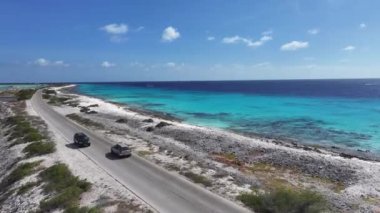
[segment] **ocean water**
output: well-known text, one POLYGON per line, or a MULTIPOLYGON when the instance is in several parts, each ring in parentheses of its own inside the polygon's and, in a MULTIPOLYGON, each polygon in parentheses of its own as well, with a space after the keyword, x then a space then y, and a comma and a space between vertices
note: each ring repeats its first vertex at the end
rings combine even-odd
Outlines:
POLYGON ((149 110, 164 112, 177 117, 190 124, 220 128, 278 138, 295 140, 302 143, 315 144, 326 146, 339 146, 347 148, 369 150, 380 153, 380 80, 375 79, 367 80, 305 80, 283 81, 226 81, 204 82, 149 82, 127 83, 101 83, 79 84, 76 90, 80 93, 149 110))
POLYGON ((0 84, 0 91, 2 90, 6 90, 11 88, 18 89, 31 89, 36 88, 41 86, 41 84, 0 84))

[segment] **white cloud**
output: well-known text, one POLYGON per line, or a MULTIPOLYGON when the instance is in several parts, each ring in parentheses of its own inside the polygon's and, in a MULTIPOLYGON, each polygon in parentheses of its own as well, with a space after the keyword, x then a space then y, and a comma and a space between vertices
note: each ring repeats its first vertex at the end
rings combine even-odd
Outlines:
POLYGON ((355 50, 357 48, 355 46, 349 45, 345 47, 344 46, 343 50, 346 51, 350 52, 355 50))
POLYGON ((70 65, 66 63, 63 62, 65 61, 60 60, 54 61, 50 61, 44 58, 41 58, 37 59, 32 63, 39 66, 47 67, 45 66, 56 66, 67 67, 70 65))
POLYGON ((237 43, 235 42, 239 41, 244 39, 238 36, 234 36, 232 37, 227 37, 223 38, 222 42, 228 44, 237 43))
POLYGON ((309 47, 309 43, 308 42, 296 41, 292 41, 288 43, 287 43, 283 45, 282 45, 280 49, 283 51, 295 51, 301 49, 303 49, 309 47))
POLYGON ((108 61, 103 61, 101 64, 102 67, 107 68, 114 67, 117 65, 114 63, 112 63, 108 61))
POLYGON ((312 28, 314 29, 309 29, 307 32, 312 35, 316 35, 319 34, 320 30, 317 28, 312 28))
POLYGON ((99 29, 105 31, 106 33, 110 35, 110 41, 112 42, 119 43, 127 40, 128 39, 124 36, 128 31, 129 30, 128 25, 121 23, 120 24, 112 23, 113 24, 109 24, 102 27, 99 29))
POLYGON ((167 65, 165 66, 170 67, 174 67, 177 65, 173 62, 169 62, 165 64, 167 65))
POLYGON ((144 26, 140 26, 133 31, 138 32, 139 32, 145 29, 145 27, 144 26))
POLYGON ((128 32, 128 27, 127 25, 122 23, 120 24, 112 23, 114 24, 109 24, 102 27, 100 29, 108 33, 108 34, 117 35, 124 34, 128 32))
POLYGON ((162 40, 166 42, 171 42, 179 38, 180 36, 180 34, 177 29, 171 26, 168 26, 170 27, 165 28, 162 34, 162 40))
POLYGON ((66 64, 61 60, 53 62, 54 65, 63 66, 66 64))
POLYGON ((215 40, 215 37, 211 36, 208 36, 207 39, 208 41, 212 41, 215 40))
POLYGON ((222 43, 229 44, 233 44, 242 43, 248 46, 249 47, 257 47, 261 46, 267 42, 273 39, 271 35, 270 37, 270 34, 264 34, 263 32, 263 35, 259 40, 255 41, 254 40, 238 36, 238 35, 230 37, 226 37, 222 39, 222 43))
POLYGON ((367 28, 367 25, 365 23, 361 23, 359 26, 359 28, 363 30, 367 28))
POLYGON ((43 58, 40 58, 36 60, 35 59, 34 64, 41 66, 48 66, 50 62, 47 60, 43 58))
POLYGON ((273 31, 271 30, 267 30, 269 31, 265 31, 261 34, 264 35, 272 35, 273 33, 273 31))

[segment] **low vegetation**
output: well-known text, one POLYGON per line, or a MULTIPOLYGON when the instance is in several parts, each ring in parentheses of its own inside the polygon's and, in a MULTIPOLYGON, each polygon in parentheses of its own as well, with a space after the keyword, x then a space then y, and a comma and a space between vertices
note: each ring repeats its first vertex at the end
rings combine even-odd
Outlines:
POLYGON ((44 89, 43 91, 42 98, 48 100, 48 104, 54 105, 56 106, 60 106, 70 100, 70 98, 66 97, 60 97, 56 96, 57 94, 58 93, 54 90, 50 89, 44 89))
MULTIPOLYGON (((55 194, 52 198, 45 200, 40 203, 40 212, 50 212, 57 209, 63 209, 67 212, 90 212, 78 207, 81 194, 89 190, 91 186, 91 184, 85 180, 81 180, 77 177, 73 175, 65 164, 60 163, 52 166, 41 172, 39 176, 46 183, 44 186, 44 191, 49 194, 53 193, 55 194)), ((95 210, 92 212, 96 212, 95 210)))
POLYGON ((42 98, 45 99, 50 99, 51 95, 47 94, 42 94, 42 98))
MULTIPOLYGON (((59 163, 52 166, 46 169, 40 165, 42 161, 29 162, 25 163, 17 163, 23 158, 18 158, 9 168, 15 167, 0 183, 0 205, 5 201, 9 199, 14 199, 14 196, 22 195, 30 191, 34 188, 41 185, 48 197, 44 200, 40 202, 39 210, 34 212, 51 212, 54 210, 62 210, 67 213, 99 213, 103 211, 96 207, 91 208, 85 207, 79 207, 80 197, 82 193, 90 190, 91 184, 85 180, 80 179, 72 174, 66 165, 59 163), (29 176, 38 173, 38 180, 28 182, 21 185, 18 184, 20 181, 29 176), (17 167, 13 165, 18 165, 17 167)), ((24 143, 28 143, 26 147, 21 151, 25 153, 27 158, 53 153, 56 149, 54 143, 49 141, 47 135, 43 134, 33 126, 36 122, 32 121, 24 114, 22 102, 19 102, 20 108, 14 108, 17 112, 17 116, 9 117, 2 122, 2 127, 6 129, 5 133, 7 140, 11 142, 10 146, 24 143)), ((20 97, 25 97, 25 94, 20 94, 20 97)))
POLYGON ((227 159, 232 161, 237 159, 236 155, 234 154, 236 153, 224 153, 223 156, 227 159))
POLYGON ((88 208, 90 207, 79 207, 75 206, 77 207, 72 207, 66 210, 65 209, 65 213, 100 213, 103 211, 100 208, 96 207, 88 208))
POLYGON ((212 182, 207 178, 205 176, 196 174, 192 172, 188 171, 189 172, 184 172, 183 175, 191 180, 195 183, 199 183, 207 187, 208 187, 212 186, 212 182))
POLYGON ((22 179, 27 176, 31 175, 32 174, 38 170, 37 167, 40 165, 41 161, 34 161, 36 162, 23 163, 21 164, 15 169, 5 178, 3 180, 0 184, 0 188, 2 189, 7 188, 13 184, 14 183, 22 179))
POLYGON ((18 189, 17 194, 19 195, 23 194, 27 192, 31 189, 40 184, 41 183, 37 181, 35 182, 29 182, 23 185, 18 189))
POLYGON ((167 165, 164 167, 170 171, 177 171, 177 172, 181 170, 182 169, 178 166, 172 163, 167 165))
POLYGON ((98 123, 86 118, 84 118, 78 115, 78 114, 73 113, 71 114, 66 115, 66 117, 70 118, 70 119, 75 121, 80 124, 87 126, 99 128, 104 128, 104 126, 102 124, 98 123))
POLYGON ((51 89, 44 89, 43 92, 44 94, 49 95, 56 95, 57 93, 55 90, 51 89))
POLYGON ((55 152, 55 144, 51 142, 44 142, 38 141, 40 142, 34 142, 26 146, 23 150, 24 153, 26 153, 27 157, 38 156, 48 154, 55 152))
POLYGON ((252 173, 261 172, 267 173, 272 171, 276 169, 275 167, 274 167, 270 164, 262 162, 257 162, 259 163, 256 163, 249 167, 247 167, 249 171, 254 172, 252 173))
POLYGON ((45 99, 49 99, 53 96, 51 95, 55 95, 58 93, 54 90, 48 89, 44 89, 42 92, 42 98, 45 99))
POLYGON ((220 162, 229 166, 236 167, 242 167, 243 165, 243 164, 237 157, 234 153, 214 153, 213 155, 213 159, 214 159, 219 162, 220 162))
POLYGON ((19 139, 24 139, 18 142, 28 142, 39 141, 45 139, 45 137, 41 134, 40 134, 38 130, 32 127, 31 123, 26 120, 24 116, 19 115, 17 116, 13 116, 6 119, 5 124, 12 127, 13 128, 9 129, 6 135, 9 135, 8 140, 10 140, 8 141, 19 138, 19 139))
POLYGON ((170 126, 172 124, 165 122, 162 121, 160 122, 154 127, 158 128, 162 128, 168 126, 170 126))
POLYGON ((150 118, 148 119, 144 119, 143 122, 148 123, 153 123, 154 121, 154 120, 150 118))
POLYGON ((123 118, 119 118, 121 119, 117 119, 116 122, 119 123, 128 123, 128 120, 123 118))
POLYGON ((144 150, 140 150, 140 152, 139 150, 137 154, 142 157, 149 155, 153 154, 152 153, 151 151, 144 150))
POLYGON ((59 106, 60 106, 66 102, 67 101, 71 99, 69 98, 63 97, 49 96, 48 100, 49 98, 48 104, 59 106))
POLYGON ((317 213, 325 211, 327 205, 325 199, 320 195, 315 192, 308 190, 293 190, 289 188, 283 187, 264 193, 247 193, 239 195, 237 198, 239 200, 248 207, 256 212, 261 213, 281 213, 285 212, 292 213, 317 213))
POLYGON ((24 90, 20 90, 15 93, 15 95, 19 101, 31 99, 31 98, 35 92, 37 90, 33 89, 22 89, 24 90))
POLYGON ((26 120, 25 116, 19 115, 10 117, 5 121, 6 125, 11 126, 7 133, 9 141, 16 139, 11 145, 12 146, 23 143, 33 142, 26 146, 23 150, 24 153, 26 153, 27 157, 37 156, 51 153, 55 151, 55 144, 51 142, 45 142, 46 137, 41 134, 36 128, 34 128, 30 122, 26 120))

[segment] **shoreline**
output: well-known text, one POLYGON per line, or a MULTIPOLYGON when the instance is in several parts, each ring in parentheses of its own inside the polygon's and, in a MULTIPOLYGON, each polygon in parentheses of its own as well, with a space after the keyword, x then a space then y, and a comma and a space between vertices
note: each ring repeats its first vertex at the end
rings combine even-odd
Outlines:
POLYGON ((259 133, 247 132, 231 129, 226 128, 226 129, 209 126, 196 125, 187 123, 184 120, 177 117, 175 115, 159 111, 150 110, 145 108, 141 109, 137 107, 132 106, 127 103, 121 103, 107 100, 107 99, 86 94, 81 93, 76 89, 78 85, 74 84, 63 86, 58 88, 63 91, 77 95, 81 96, 85 96, 101 100, 107 103, 113 104, 124 109, 146 116, 150 116, 156 118, 186 124, 192 126, 228 132, 250 138, 260 140, 264 142, 272 141, 274 144, 282 146, 305 150, 308 151, 320 153, 323 152, 331 152, 345 158, 357 158, 362 160, 369 161, 380 162, 380 153, 371 152, 370 150, 364 150, 357 148, 353 148, 353 149, 335 144, 326 145, 307 143, 298 140, 294 140, 281 137, 269 137, 259 133))
POLYGON ((294 190, 303 189, 310 189, 323 195, 332 207, 333 212, 373 212, 380 203, 380 163, 373 160, 363 160, 358 157, 345 152, 332 152, 327 149, 260 137, 253 135, 247 136, 226 130, 192 125, 181 122, 166 120, 156 116, 143 114, 130 110, 123 104, 111 103, 101 99, 65 91, 61 91, 57 88, 52 88, 58 91, 57 97, 70 97, 69 100, 53 107, 61 115, 75 114, 89 122, 88 128, 116 143, 125 143, 131 146, 135 153, 169 170, 184 176, 188 179, 187 174, 194 174, 207 179, 212 183, 207 189, 237 203, 237 195, 248 192, 265 191, 277 186, 288 187, 294 190), (93 113, 86 113, 83 108, 88 108, 93 113), (69 104, 75 101, 75 105, 69 104))

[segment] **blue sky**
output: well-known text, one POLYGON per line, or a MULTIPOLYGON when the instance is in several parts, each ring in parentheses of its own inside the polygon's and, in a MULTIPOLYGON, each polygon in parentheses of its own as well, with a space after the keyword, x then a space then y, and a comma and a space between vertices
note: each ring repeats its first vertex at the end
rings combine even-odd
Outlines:
POLYGON ((379 58, 380 40, 380 1, 376 0, 256 0, 194 0, 190 1, 168 0, 152 1, 142 0, 120 1, 92 0, 49 0, 29 1, 1 0, 0 8, 0 82, 81 81, 145 81, 168 80, 226 80, 332 78, 369 78, 380 77, 380 62, 379 58))

